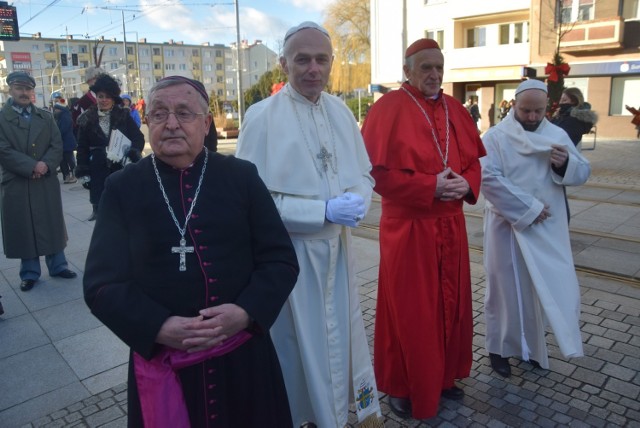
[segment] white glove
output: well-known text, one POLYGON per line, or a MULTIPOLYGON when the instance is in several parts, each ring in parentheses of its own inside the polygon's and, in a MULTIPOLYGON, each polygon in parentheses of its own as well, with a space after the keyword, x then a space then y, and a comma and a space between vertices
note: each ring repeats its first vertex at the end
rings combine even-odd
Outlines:
POLYGON ((347 192, 342 195, 328 200, 326 204, 326 212, 325 216, 329 222, 340 224, 351 227, 357 227, 358 223, 364 218, 365 212, 365 207, 364 200, 360 195, 348 192, 347 192))

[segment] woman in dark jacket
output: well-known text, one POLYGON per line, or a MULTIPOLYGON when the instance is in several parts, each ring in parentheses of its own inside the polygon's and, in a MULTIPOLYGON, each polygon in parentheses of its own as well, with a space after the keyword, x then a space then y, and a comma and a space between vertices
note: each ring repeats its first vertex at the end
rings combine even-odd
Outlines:
POLYGON ((576 147, 581 142, 583 134, 588 133, 597 121, 597 114, 591 110, 590 104, 585 102, 582 92, 577 88, 573 87, 564 90, 559 101, 559 108, 552 119, 553 123, 565 130, 576 147))
MULTIPOLYGON (((575 146, 579 149, 583 134, 588 133, 597 121, 597 114, 591 110, 590 104, 584 101, 584 97, 582 93, 578 88, 572 87, 564 90, 559 101, 559 108, 554 114, 551 121, 566 132, 575 146)), ((571 215, 565 188, 563 186, 568 222, 570 222, 571 215)))
POLYGON ((122 168, 127 161, 136 162, 141 158, 144 145, 144 136, 130 115, 128 110, 121 107, 120 88, 117 82, 110 76, 106 74, 101 74, 89 89, 96 94, 97 104, 91 107, 78 118, 78 140, 76 177, 90 176, 90 201, 93 207, 93 211, 88 221, 96 220, 98 204, 104 188, 104 183, 109 174, 122 168), (131 141, 131 147, 122 161, 114 161, 107 159, 107 149, 113 130, 118 130, 131 141))

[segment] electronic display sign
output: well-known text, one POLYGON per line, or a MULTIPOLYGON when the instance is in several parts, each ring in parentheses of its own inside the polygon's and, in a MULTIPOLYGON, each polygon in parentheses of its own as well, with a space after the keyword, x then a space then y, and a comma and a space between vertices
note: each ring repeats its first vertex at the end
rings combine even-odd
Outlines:
POLYGON ((17 16, 16 7, 10 6, 5 2, 0 2, 0 40, 5 41, 16 41, 20 40, 19 30, 17 16))

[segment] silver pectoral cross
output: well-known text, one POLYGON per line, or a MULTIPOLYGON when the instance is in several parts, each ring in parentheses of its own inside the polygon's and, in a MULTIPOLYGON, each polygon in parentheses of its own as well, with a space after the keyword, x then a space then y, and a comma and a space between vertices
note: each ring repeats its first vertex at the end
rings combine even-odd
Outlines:
POLYGON ((194 253, 194 246, 186 246, 186 241, 183 236, 180 241, 180 246, 171 248, 172 253, 179 253, 180 259, 179 271, 186 271, 186 253, 194 253))
POLYGON ((328 170, 328 165, 333 155, 324 147, 322 147, 320 151, 316 156, 322 163, 322 167, 325 172, 328 170))

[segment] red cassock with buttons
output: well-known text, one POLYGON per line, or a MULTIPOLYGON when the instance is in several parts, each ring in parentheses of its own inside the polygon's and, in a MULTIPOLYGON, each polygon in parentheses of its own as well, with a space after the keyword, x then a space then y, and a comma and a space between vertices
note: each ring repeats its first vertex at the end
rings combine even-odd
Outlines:
MULTIPOLYGON (((297 280, 298 266, 294 250, 271 197, 252 163, 210 152, 200 191, 185 233, 186 247, 193 247, 184 256, 185 270, 179 269, 181 252, 171 250, 179 247, 180 235, 168 210, 149 156, 110 176, 103 194, 86 264, 84 281, 85 299, 94 314, 138 355, 147 360, 153 358, 162 348, 155 340, 162 323, 170 316, 196 317, 200 309, 231 302, 243 308, 251 318, 250 339, 223 355, 210 358, 177 371, 191 427, 290 427, 291 418, 280 366, 268 332, 297 280)), ((158 173, 177 219, 183 223, 198 188, 204 160, 204 151, 189 168, 178 170, 156 159, 158 173)), ((135 377, 130 359, 128 392, 129 426, 142 426, 141 407, 135 377)))
POLYGON ((437 99, 425 98, 416 88, 405 82, 400 89, 386 94, 372 106, 363 125, 362 132, 373 168, 372 175, 376 182, 374 189, 382 198, 382 213, 380 223, 380 264, 374 347, 374 367, 378 389, 392 396, 410 399, 414 419, 425 419, 436 416, 442 390, 453 388, 455 380, 469 377, 472 360, 472 340, 473 328, 469 255, 463 207, 463 202, 476 204, 481 180, 480 158, 486 153, 468 112, 458 101, 440 91, 437 99), (446 155, 446 166, 465 178, 469 185, 469 192, 463 199, 444 201, 436 197, 436 175, 444 171, 443 159, 446 155))

